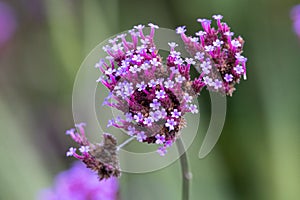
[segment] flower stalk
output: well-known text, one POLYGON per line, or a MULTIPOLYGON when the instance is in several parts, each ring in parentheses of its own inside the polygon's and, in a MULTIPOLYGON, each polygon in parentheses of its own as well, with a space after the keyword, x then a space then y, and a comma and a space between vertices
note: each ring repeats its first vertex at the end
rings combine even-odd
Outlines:
POLYGON ((189 198, 190 182, 192 178, 192 174, 189 169, 189 164, 187 155, 181 138, 179 138, 176 140, 176 144, 179 155, 181 155, 179 160, 180 160, 181 169, 182 179, 182 200, 188 200, 189 198))
POLYGON ((135 139, 135 137, 131 137, 129 138, 119 145, 117 147, 117 151, 118 151, 123 147, 130 143, 131 141, 135 139))

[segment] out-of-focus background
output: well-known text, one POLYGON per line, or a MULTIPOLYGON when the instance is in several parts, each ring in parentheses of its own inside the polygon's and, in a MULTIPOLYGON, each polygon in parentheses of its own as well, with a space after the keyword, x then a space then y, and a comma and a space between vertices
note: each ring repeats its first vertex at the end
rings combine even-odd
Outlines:
MULTIPOLYGON (((99 43, 110 36, 128 29, 137 24, 152 22, 162 27, 173 29, 180 25, 186 25, 190 34, 200 29, 200 25, 196 22, 196 18, 209 18, 214 14, 221 14, 236 34, 241 34, 246 41, 244 55, 248 57, 248 80, 241 83, 232 98, 228 98, 228 110, 224 130, 216 147, 209 156, 202 160, 198 159, 198 151, 209 120, 209 99, 206 91, 201 97, 200 107, 203 124, 196 139, 188 151, 193 175, 191 194, 191 199, 220 200, 295 200, 300 199, 300 79, 300 39, 294 34, 290 17, 290 9, 299 2, 295 0, 211 0, 207 1, 189 0, 154 0, 150 1, 132 0, 88 0, 84 1, 68 0, 0 0, 0 159, 0 200, 34 200, 39 190, 51 185, 57 173, 68 168, 74 160, 64 156, 72 141, 64 135, 64 131, 73 126, 72 109, 72 89, 76 73, 87 54, 99 43)), ((180 199, 181 175, 178 161, 163 170, 145 174, 124 174, 121 178, 121 197, 126 200, 141 199, 180 199)))

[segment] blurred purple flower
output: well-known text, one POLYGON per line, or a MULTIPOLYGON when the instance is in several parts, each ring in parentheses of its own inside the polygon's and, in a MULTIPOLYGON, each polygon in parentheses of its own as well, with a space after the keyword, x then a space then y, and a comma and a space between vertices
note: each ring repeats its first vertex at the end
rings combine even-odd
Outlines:
POLYGON ((300 37, 300 4, 295 6, 291 9, 291 18, 293 21, 293 28, 298 37, 300 37))
POLYGON ((112 178, 105 180, 99 181, 93 172, 89 170, 80 162, 76 162, 71 169, 61 172, 56 178, 53 187, 44 190, 40 192, 38 199, 41 200, 114 200, 118 199, 118 181, 116 178, 112 178))
POLYGON ((3 2, 0 2, 0 47, 12 37, 16 29, 16 24, 17 26, 15 14, 10 6, 3 2))

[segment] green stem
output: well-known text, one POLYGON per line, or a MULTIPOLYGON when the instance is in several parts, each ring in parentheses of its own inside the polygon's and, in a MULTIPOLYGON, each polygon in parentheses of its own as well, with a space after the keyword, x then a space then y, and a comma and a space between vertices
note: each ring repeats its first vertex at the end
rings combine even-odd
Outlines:
POLYGON ((177 148, 180 156, 180 161, 182 177, 182 200, 189 200, 189 193, 190 181, 192 177, 192 173, 189 171, 189 167, 187 155, 182 141, 181 138, 178 138, 176 141, 177 148))
POLYGON ((117 147, 117 151, 118 151, 123 147, 129 143, 134 139, 135 139, 135 137, 131 137, 129 138, 119 145, 117 147))

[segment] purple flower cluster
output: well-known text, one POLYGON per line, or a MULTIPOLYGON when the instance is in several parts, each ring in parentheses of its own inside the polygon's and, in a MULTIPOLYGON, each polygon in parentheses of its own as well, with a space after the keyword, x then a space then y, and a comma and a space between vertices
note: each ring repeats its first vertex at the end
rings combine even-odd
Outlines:
POLYGON ((192 100, 200 91, 204 84, 201 80, 190 80, 190 66, 196 62, 191 58, 182 59, 179 52, 175 51, 176 43, 169 43, 171 49, 168 57, 166 67, 163 63, 162 58, 159 54, 154 43, 154 38, 155 30, 159 26, 152 24, 148 24, 151 28, 149 36, 143 33, 144 25, 135 26, 129 33, 131 40, 126 39, 126 34, 119 35, 108 42, 112 43, 102 48, 108 55, 106 59, 102 59, 97 63, 95 67, 100 69, 103 74, 98 80, 110 90, 110 94, 105 100, 104 104, 117 109, 124 113, 124 117, 119 116, 115 119, 109 120, 108 126, 113 126, 126 130, 129 135, 136 138, 139 142, 154 143, 159 144, 158 152, 164 156, 167 147, 171 146, 174 141, 179 137, 179 132, 185 124, 184 115, 186 112, 198 113, 197 106, 192 104, 192 100))
POLYGON ((96 176, 81 163, 77 161, 72 167, 72 168, 66 171, 62 172, 56 177, 55 182, 53 187, 42 191, 39 195, 38 199, 41 200, 88 200, 86 199, 93 200, 118 200, 118 180, 115 178, 111 178, 106 180, 100 181, 96 178, 96 176))
MULTIPOLYGON (((186 123, 184 117, 186 113, 198 113, 198 107, 192 102, 200 93, 203 87, 224 94, 231 95, 235 89, 235 84, 239 82, 241 77, 246 78, 246 58, 241 55, 244 42, 242 37, 232 38, 233 34, 227 24, 221 22, 222 15, 213 15, 219 29, 211 28, 211 20, 203 19, 197 20, 202 24, 203 30, 196 33, 197 37, 186 36, 185 26, 176 28, 177 33, 180 34, 187 50, 193 58, 183 58, 180 51, 176 50, 177 44, 173 42, 168 43, 170 47, 170 51, 164 62, 154 42, 155 31, 159 26, 149 23, 150 34, 145 34, 145 25, 137 25, 126 34, 121 34, 109 40, 109 44, 102 48, 107 54, 106 58, 101 58, 95 66, 103 75, 96 81, 103 84, 110 92, 102 104, 120 110, 123 116, 118 116, 108 121, 107 127, 113 126, 125 130, 130 137, 127 141, 134 139, 140 142, 159 145, 157 152, 162 156, 166 154, 167 150, 176 140, 180 136, 180 132, 186 123), (190 73, 190 67, 195 67, 200 73, 199 77, 192 79, 190 73)), ((117 146, 117 141, 112 135, 105 133, 101 144, 90 144, 84 133, 84 124, 77 125, 78 133, 73 128, 66 133, 81 146, 78 155, 76 149, 71 147, 66 156, 73 156, 82 161, 91 169, 97 172, 100 180, 113 176, 118 177, 120 173, 117 151, 121 148, 123 144, 117 146)))
POLYGON ((186 46, 187 51, 196 59, 197 63, 195 66, 200 73, 199 79, 203 81, 209 90, 220 92, 231 96, 235 89, 235 84, 240 82, 242 75, 246 80, 246 64, 247 58, 242 56, 244 41, 240 36, 233 38, 234 33, 230 31, 230 27, 225 23, 220 20, 224 17, 220 15, 214 15, 213 17, 217 24, 217 29, 211 27, 211 20, 205 19, 198 19, 197 21, 201 23, 203 29, 196 33, 196 37, 187 36, 185 26, 179 27, 176 30, 177 34, 180 34, 182 39, 186 46))
POLYGON ((102 143, 98 144, 91 144, 86 137, 84 128, 85 124, 81 123, 76 125, 76 127, 79 131, 78 132, 73 128, 66 131, 66 134, 70 136, 73 140, 81 146, 79 149, 79 154, 77 153, 77 149, 71 146, 66 154, 68 156, 72 156, 82 161, 86 166, 92 170, 97 172, 100 180, 107 179, 112 176, 119 177, 120 175, 119 163, 117 155, 117 142, 113 135, 107 134, 102 134, 103 138, 102 143))
POLYGON ((300 39, 300 4, 295 6, 294 6, 291 11, 291 18, 293 21, 293 25, 294 31, 300 39))

